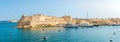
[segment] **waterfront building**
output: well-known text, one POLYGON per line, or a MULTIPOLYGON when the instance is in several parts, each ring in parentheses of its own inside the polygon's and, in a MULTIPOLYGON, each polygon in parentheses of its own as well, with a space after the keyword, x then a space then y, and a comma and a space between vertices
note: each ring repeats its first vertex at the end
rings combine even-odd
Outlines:
POLYGON ((68 16, 66 15, 61 17, 51 16, 46 15, 42 14, 36 14, 38 15, 28 16, 22 15, 22 16, 18 22, 18 26, 23 27, 39 27, 43 26, 41 27, 53 26, 51 27, 56 26, 62 26, 66 24, 68 22, 72 24, 78 25, 79 24, 86 23, 87 24, 100 25, 107 25, 116 24, 120 24, 120 19, 118 18, 112 18, 106 19, 96 18, 88 19, 74 18, 70 17, 72 16, 68 16))
POLYGON ((70 20, 72 20, 71 16, 65 16, 61 17, 49 16, 41 14, 36 14, 38 15, 28 16, 24 16, 24 14, 18 22, 18 26, 24 26, 22 25, 29 27, 30 26, 34 27, 39 26, 55 26, 64 24, 68 21, 73 22, 70 20))

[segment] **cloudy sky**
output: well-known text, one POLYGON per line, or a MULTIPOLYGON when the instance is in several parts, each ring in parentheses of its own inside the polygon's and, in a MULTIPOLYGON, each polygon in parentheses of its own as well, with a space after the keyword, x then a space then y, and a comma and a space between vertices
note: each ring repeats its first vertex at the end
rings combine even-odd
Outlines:
POLYGON ((68 15, 72 15, 70 16, 77 18, 75 17, 80 18, 86 18, 86 14, 88 11, 89 18, 114 18, 119 17, 120 19, 120 0, 0 0, 0 20, 16 20, 20 19, 21 15, 30 15, 42 13, 43 14, 54 16, 59 16, 68 15))

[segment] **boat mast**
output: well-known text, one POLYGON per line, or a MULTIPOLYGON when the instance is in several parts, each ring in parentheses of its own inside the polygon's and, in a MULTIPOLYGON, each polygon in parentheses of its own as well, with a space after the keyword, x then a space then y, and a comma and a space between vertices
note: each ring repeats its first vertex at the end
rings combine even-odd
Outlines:
POLYGON ((89 17, 88 16, 88 12, 86 14, 87 16, 87 20, 89 17))
POLYGON ((87 14, 86 20, 87 18, 87 23, 89 23, 88 11, 87 11, 86 16, 87 14))

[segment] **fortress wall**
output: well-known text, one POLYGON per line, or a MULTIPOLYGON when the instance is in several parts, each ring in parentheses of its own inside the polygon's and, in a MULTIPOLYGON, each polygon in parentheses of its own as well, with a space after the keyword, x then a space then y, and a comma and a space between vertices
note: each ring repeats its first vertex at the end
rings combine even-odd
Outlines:
POLYGON ((20 20, 18 22, 18 26, 29 25, 32 18, 31 16, 22 16, 20 20))
POLYGON ((65 24, 67 22, 61 21, 31 21, 31 24, 30 25, 34 27, 34 26, 41 25, 49 25, 56 26, 58 24, 65 24))
POLYGON ((47 24, 54 25, 54 26, 58 24, 67 24, 65 23, 69 22, 73 24, 74 24, 78 23, 76 24, 84 23, 97 24, 103 25, 106 24, 116 24, 116 23, 120 24, 120 19, 115 19, 117 18, 113 19, 98 19, 100 18, 91 19, 85 20, 87 19, 75 19, 70 17, 72 16, 66 16, 60 17, 50 16, 39 14, 38 15, 28 16, 22 16, 20 20, 18 22, 18 26, 26 25, 37 26, 35 25, 47 24))

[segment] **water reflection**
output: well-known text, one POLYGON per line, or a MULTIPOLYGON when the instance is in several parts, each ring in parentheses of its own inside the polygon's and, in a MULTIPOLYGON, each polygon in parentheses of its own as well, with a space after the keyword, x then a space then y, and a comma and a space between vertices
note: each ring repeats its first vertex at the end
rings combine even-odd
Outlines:
POLYGON ((30 29, 19 29, 19 34, 20 32, 19 36, 18 34, 19 38, 24 38, 19 40, 26 42, 30 42, 32 40, 32 36, 33 36, 30 29))
MULTIPOLYGON (((82 41, 87 42, 96 42, 94 41, 90 41, 92 40, 85 41, 88 39, 92 39, 93 37, 96 38, 96 37, 102 38, 103 35, 100 37, 98 36, 102 35, 98 33, 100 33, 100 30, 96 30, 96 29, 105 28, 104 26, 102 27, 87 27, 73 28, 60 28, 56 27, 44 28, 31 28, 23 29, 19 29, 21 33, 21 37, 25 39, 21 39, 24 41, 28 41, 29 42, 33 41, 40 42, 52 42, 56 41, 63 42, 71 42, 71 40, 74 42, 80 41, 81 39, 81 42, 84 42, 82 41), (91 34, 92 32, 92 36, 91 34), (89 38, 86 38, 87 37, 89 38), (76 40, 78 41, 75 41, 76 40)), ((105 33, 109 31, 107 30, 102 29, 103 34, 105 33)), ((109 37, 112 37, 110 40, 109 38, 110 42, 111 42, 111 39, 114 39, 112 38, 114 37, 109 35, 109 37)), ((114 35, 116 35, 115 31, 113 34, 114 35)))
POLYGON ((22 35, 18 35, 22 37, 20 38, 25 38, 21 40, 26 41, 24 40, 30 41, 42 41, 46 42, 50 39, 48 37, 48 40, 44 40, 42 39, 46 36, 53 37, 51 35, 57 34, 56 35, 60 32, 64 32, 65 30, 65 28, 26 28, 24 29, 19 29, 19 30, 21 34, 22 35), (33 40, 33 38, 34 38, 34 39, 33 40))
POLYGON ((0 31, 0 42, 110 42, 112 39, 112 42, 120 42, 120 35, 119 37, 120 33, 120 26, 103 26, 93 27, 85 28, 87 27, 73 28, 65 28, 59 27, 61 28, 56 27, 42 28, 24 28, 26 29, 19 28, 21 29, 17 28, 13 28, 10 26, 14 24, 8 24, 6 27, 6 23, 4 27, 1 27, 4 29, 0 29, 1 33, 0 31), (44 37, 48 39, 44 40, 43 39, 45 38, 44 37))

